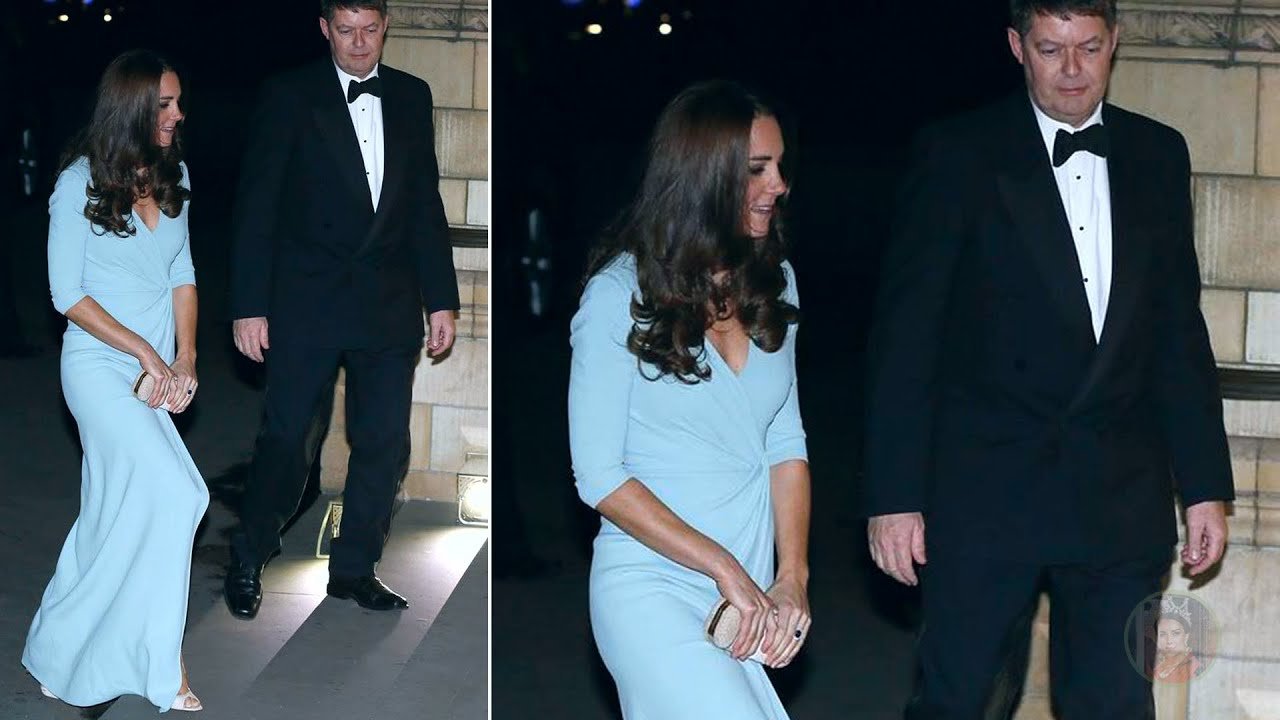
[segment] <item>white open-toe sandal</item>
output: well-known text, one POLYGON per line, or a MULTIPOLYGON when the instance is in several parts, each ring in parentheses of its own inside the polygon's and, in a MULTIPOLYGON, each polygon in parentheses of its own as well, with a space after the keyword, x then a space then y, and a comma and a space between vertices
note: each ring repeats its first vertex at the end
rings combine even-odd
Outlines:
POLYGON ((56 700, 61 700, 57 696, 52 693, 46 686, 40 685, 40 690, 43 695, 48 698, 56 700))
POLYGON ((188 688, 188 691, 177 696, 170 708, 176 710, 193 712, 202 710, 203 706, 197 696, 188 688), (189 706, 187 705, 188 700, 193 700, 195 705, 189 706))

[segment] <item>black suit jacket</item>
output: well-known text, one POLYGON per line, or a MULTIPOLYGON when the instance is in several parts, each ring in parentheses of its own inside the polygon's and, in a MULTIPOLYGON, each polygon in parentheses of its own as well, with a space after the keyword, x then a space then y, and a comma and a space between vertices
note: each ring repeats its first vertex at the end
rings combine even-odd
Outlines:
POLYGON ((385 161, 379 206, 375 214, 356 135, 333 61, 327 59, 267 80, 252 126, 240 176, 233 229, 230 308, 232 318, 267 316, 272 343, 299 342, 323 347, 378 348, 420 341, 424 335, 423 308, 430 312, 460 308, 447 223, 438 189, 438 167, 434 149, 431 92, 426 82, 382 64, 378 70, 383 84, 382 102, 385 161))
POLYGON ((1108 104, 1102 109, 1112 148, 1108 158, 1113 230, 1113 278, 1102 338, 1096 342, 1073 239, 1029 98, 1021 94, 923 131, 900 200, 892 242, 885 255, 870 346, 866 462, 862 497, 866 516, 923 510, 929 551, 1054 561, 1137 557, 1176 543, 1174 488, 1185 505, 1234 497, 1214 360, 1199 305, 1200 279, 1194 250, 1188 152, 1176 130, 1108 104))

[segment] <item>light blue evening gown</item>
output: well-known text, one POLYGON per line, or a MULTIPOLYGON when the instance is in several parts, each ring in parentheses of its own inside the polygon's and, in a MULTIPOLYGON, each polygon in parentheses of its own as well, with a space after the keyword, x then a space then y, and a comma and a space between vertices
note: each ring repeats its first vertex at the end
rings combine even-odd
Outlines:
MULTIPOLYGON (((572 359, 569 398, 571 450, 579 495, 593 507, 630 477, 639 480, 683 520, 730 551, 762 590, 774 582, 774 533, 769 469, 780 462, 807 457, 796 392, 794 325, 789 328, 783 348, 768 354, 752 344, 740 375, 734 373, 708 341, 705 346, 712 379, 688 386, 668 375, 657 381, 645 379, 625 341, 632 324, 630 301, 639 295, 634 258, 624 254, 589 281, 571 327, 572 359)), ((590 582, 590 616, 597 647, 617 686, 623 712, 627 720, 783 719, 787 716, 761 664, 735 660, 705 639, 704 623, 719 594, 712 579, 665 558, 604 519, 595 541, 590 582)), ((783 298, 798 305, 792 268, 786 263, 787 288, 783 298)), ((655 367, 646 366, 643 373, 655 378, 655 367)))
MULTIPOLYGON (((164 712, 174 700, 181 684, 180 653, 186 618, 193 537, 209 501, 206 487, 167 411, 150 408, 131 394, 131 383, 141 371, 140 363, 69 322, 63 341, 61 375, 64 398, 77 423, 83 450, 80 513, 69 533, 28 635, 22 660, 29 673, 61 699, 78 707, 99 704, 125 694, 142 695, 164 712)), ((150 342, 167 364, 176 357, 173 288, 195 283, 188 238, 187 207, 174 219, 161 214, 156 230, 149 230, 135 213, 136 236, 121 238, 111 233, 96 234, 84 214, 90 163, 84 157, 61 173, 50 201, 49 274, 53 305, 62 313, 88 295, 114 318, 150 342)))

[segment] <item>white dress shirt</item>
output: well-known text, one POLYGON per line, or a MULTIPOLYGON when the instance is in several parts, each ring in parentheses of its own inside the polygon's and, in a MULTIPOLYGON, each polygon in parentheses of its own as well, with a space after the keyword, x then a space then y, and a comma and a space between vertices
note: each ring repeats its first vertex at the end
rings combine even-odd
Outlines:
MULTIPOLYGON (((1100 340, 1104 324, 1111 286, 1113 253, 1111 201, 1107 160, 1085 151, 1077 151, 1060 167, 1052 168, 1066 217, 1069 222, 1091 315, 1095 340, 1100 340)), ((1101 103, 1090 118, 1079 129, 1052 119, 1032 102, 1033 108, 1051 163, 1056 132, 1060 129, 1076 133, 1094 124, 1101 124, 1101 103)))
MULTIPOLYGON (((382 184, 385 153, 384 145, 382 107, 381 98, 364 93, 348 106, 363 160, 369 185, 374 211, 378 206, 382 184)), ((347 73, 335 64, 344 99, 347 95, 349 82, 366 80, 378 75, 379 66, 377 64, 366 78, 361 79, 347 73)))

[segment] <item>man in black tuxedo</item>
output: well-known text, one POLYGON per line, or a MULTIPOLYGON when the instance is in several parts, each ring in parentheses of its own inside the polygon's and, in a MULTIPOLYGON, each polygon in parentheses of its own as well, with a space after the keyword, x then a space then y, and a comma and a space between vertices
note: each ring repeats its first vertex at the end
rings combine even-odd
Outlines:
POLYGON ((332 545, 328 594, 377 610, 407 607, 407 601, 383 585, 374 573, 389 527, 393 501, 410 456, 409 420, 414 368, 423 347, 423 307, 428 313, 428 353, 438 357, 452 346, 459 299, 446 220, 438 190, 438 164, 434 153, 431 94, 427 83, 379 63, 387 26, 386 0, 322 0, 320 26, 331 47, 331 57, 266 82, 241 172, 233 237, 231 308, 235 343, 242 354, 266 365, 265 409, 224 588, 227 605, 236 617, 254 618, 262 598, 261 570, 280 547, 280 530, 297 507, 326 425, 325 415, 340 365, 346 368, 346 430, 351 449, 340 536, 332 545))
POLYGON ((1220 559, 1227 539, 1223 504, 1234 496, 1214 360, 1198 303, 1200 283, 1193 241, 1188 150, 1178 131, 1103 102, 1117 40, 1115 0, 1013 0, 1009 44, 1027 79, 1026 91, 922 132, 904 188, 892 241, 886 253, 871 344, 864 499, 871 555, 879 567, 904 584, 921 584, 924 620, 919 647, 920 681, 906 718, 1006 718, 1024 680, 1029 627, 1040 587, 1050 592, 1052 699, 1059 718, 1092 720, 1154 718, 1150 680, 1130 666, 1125 649, 1126 619, 1145 597, 1160 591, 1176 539, 1175 489, 1185 510, 1188 538, 1181 557, 1190 574, 1203 573, 1220 559))

